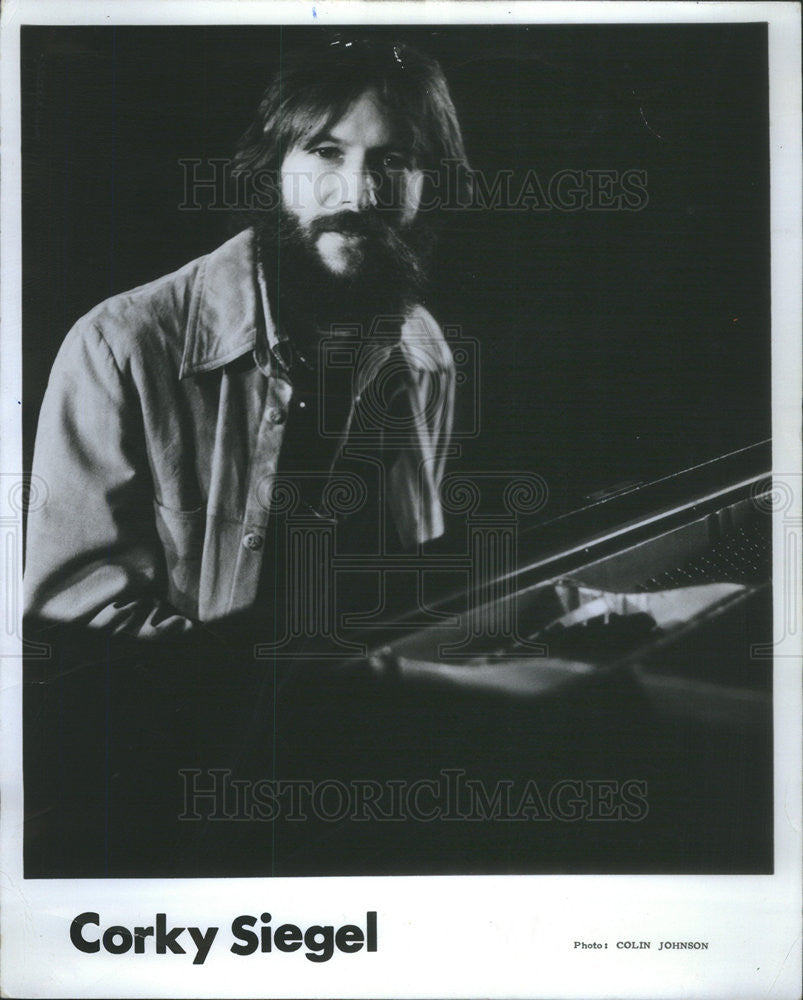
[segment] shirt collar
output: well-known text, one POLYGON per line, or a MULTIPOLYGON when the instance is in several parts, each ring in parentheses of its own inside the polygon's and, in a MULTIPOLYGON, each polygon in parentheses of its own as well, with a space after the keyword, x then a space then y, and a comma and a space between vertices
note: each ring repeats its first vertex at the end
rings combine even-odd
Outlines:
MULTIPOLYGON (((180 378, 214 370, 238 359, 248 352, 253 352, 255 362, 265 374, 277 374, 277 367, 288 373, 292 357, 287 336, 277 329, 271 311, 264 275, 259 264, 255 235, 252 229, 246 229, 201 260, 192 290, 186 336, 180 370, 180 378)), ((375 374, 377 355, 388 356, 393 345, 381 340, 377 343, 365 346, 366 353, 374 359, 374 363, 365 366, 365 374, 375 374)))
POLYGON ((293 352, 290 340, 285 331, 279 329, 272 317, 263 262, 258 247, 255 252, 255 272, 263 313, 266 318, 264 339, 257 341, 254 353, 256 362, 264 374, 290 373, 293 362, 293 352))
POLYGON ((181 378, 216 369, 237 359, 247 352, 257 350, 264 337, 268 344, 276 344, 278 339, 267 299, 260 287, 253 230, 249 229, 242 232, 202 259, 192 290, 186 336, 180 371, 181 378))

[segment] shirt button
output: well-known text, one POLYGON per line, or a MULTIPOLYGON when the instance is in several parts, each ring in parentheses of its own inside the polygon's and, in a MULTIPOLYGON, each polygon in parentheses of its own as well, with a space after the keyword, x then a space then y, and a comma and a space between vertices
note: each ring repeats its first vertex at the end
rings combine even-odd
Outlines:
POLYGON ((264 541, 263 536, 254 532, 246 534, 243 538, 242 543, 245 548, 254 551, 261 549, 264 541))
POLYGON ((282 424, 286 419, 286 414, 283 410, 276 408, 272 408, 267 411, 266 417, 269 422, 275 424, 282 424))

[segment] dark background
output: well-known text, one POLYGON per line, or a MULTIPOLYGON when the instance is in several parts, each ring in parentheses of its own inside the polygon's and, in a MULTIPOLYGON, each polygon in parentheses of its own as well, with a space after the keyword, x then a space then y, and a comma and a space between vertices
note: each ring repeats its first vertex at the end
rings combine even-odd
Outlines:
MULTIPOLYGON (((770 436, 769 190, 766 30, 763 24, 405 28, 391 32, 441 59, 461 119, 470 162, 492 179, 497 170, 514 171, 513 190, 531 167, 544 187, 559 169, 644 170, 649 202, 642 211, 497 211, 450 214, 436 261, 429 306, 442 324, 457 325, 481 346, 478 371, 464 386, 459 405, 466 420, 476 389, 481 401, 480 436, 463 441, 463 469, 529 470, 544 476, 549 488, 548 518, 582 504, 584 496, 624 481, 648 481, 770 436)), ((231 234, 231 219, 224 211, 183 211, 183 158, 229 157, 282 53, 324 29, 264 27, 25 27, 22 53, 23 170, 24 446, 29 469, 38 409, 55 352, 72 323, 101 299, 164 274, 215 247, 231 234)))
MULTIPOLYGON (((383 692, 323 674, 268 712, 252 691, 285 691, 251 656, 206 664, 182 651, 166 669, 138 655, 124 667, 111 659, 104 636, 94 657, 68 635, 58 655, 29 673, 26 694, 26 872, 29 877, 206 874, 355 874, 553 871, 769 871, 772 867, 772 727, 758 710, 748 720, 691 708, 680 722, 663 720, 627 672, 558 704, 500 704, 401 686, 383 692), (225 762, 244 741, 243 706, 248 718, 280 720, 278 744, 254 739, 254 757, 237 757, 237 774, 435 776, 440 763, 465 764, 491 787, 500 775, 535 776, 546 789, 555 777, 643 777, 650 785, 650 815, 645 823, 538 826, 526 834, 502 824, 408 824, 371 831, 259 824, 198 830, 176 821, 175 767, 225 762)), ((434 269, 430 306, 436 317, 479 346, 479 363, 460 389, 458 430, 473 425, 473 399, 480 399, 479 436, 461 439, 463 471, 535 472, 545 479, 550 499, 537 517, 549 520, 584 504, 588 496, 623 481, 651 481, 765 439, 770 433, 769 184, 767 28, 759 25, 405 28, 391 33, 439 57, 450 83, 472 164, 492 182, 498 170, 512 171, 514 191, 532 168, 545 188, 559 169, 646 171, 648 202, 642 211, 492 211, 449 214, 434 269)), ((183 210, 183 160, 229 157, 281 55, 323 28, 24 28, 22 32, 24 448, 28 468, 41 396, 58 346, 73 322, 103 298, 164 274, 217 246, 232 233, 226 212, 183 210)), ((699 629, 672 655, 685 673, 714 665, 735 678, 754 638, 768 635, 769 609, 759 616, 718 620, 714 633, 699 629)), ((756 683, 766 677, 751 661, 744 669, 756 683)))

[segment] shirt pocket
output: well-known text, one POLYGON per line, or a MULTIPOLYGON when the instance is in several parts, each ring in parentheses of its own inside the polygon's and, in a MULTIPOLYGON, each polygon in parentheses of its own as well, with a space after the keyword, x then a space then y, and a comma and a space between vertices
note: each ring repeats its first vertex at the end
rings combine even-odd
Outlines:
POLYGON ((157 531, 164 553, 168 586, 168 601, 182 614, 197 619, 199 615, 198 609, 201 571, 206 531, 206 506, 187 511, 167 508, 155 500, 153 504, 157 531))

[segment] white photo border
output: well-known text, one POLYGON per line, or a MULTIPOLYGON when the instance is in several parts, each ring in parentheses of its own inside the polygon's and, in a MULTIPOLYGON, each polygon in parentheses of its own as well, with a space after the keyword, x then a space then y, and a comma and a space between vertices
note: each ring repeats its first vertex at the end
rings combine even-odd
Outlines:
POLYGON ((20 27, 24 24, 273 24, 682 23, 767 21, 769 26, 771 176, 773 469, 793 497, 792 515, 774 515, 774 593, 782 593, 790 523, 801 553, 801 242, 800 23, 797 3, 452 3, 336 2, 283 3, 162 0, 76 3, 29 0, 4 4, 2 15, 2 334, 1 395, 5 621, 2 633, 0 703, 2 713, 1 774, 2 995, 14 997, 621 997, 797 997, 800 980, 801 683, 801 595, 775 602, 775 874, 758 876, 569 876, 565 875, 236 879, 24 880, 22 869, 21 645, 19 635, 22 552, 21 512, 7 506, 21 471, 21 364, 20 27), (298 924, 359 922, 369 910, 379 912, 381 948, 356 960, 324 963, 239 958, 220 948, 197 968, 180 956, 145 957, 79 954, 69 943, 68 928, 73 916, 86 909, 114 914, 114 922, 133 927, 166 910, 174 924, 226 927, 237 914, 270 911, 298 924), (710 951, 668 956, 660 952, 575 951, 572 942, 643 938, 711 941, 710 951))

